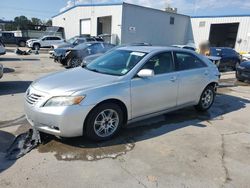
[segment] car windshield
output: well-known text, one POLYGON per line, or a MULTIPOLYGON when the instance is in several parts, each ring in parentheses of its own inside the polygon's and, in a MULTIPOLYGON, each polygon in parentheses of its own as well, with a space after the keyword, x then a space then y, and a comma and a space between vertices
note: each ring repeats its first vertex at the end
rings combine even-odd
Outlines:
POLYGON ((78 38, 74 37, 67 40, 67 42, 71 44, 73 44, 76 40, 78 38))
POLYGON ((105 74, 120 76, 122 76, 126 74, 132 69, 133 69, 135 65, 143 59, 147 54, 143 52, 132 51, 124 50, 115 50, 109 52, 93 61, 85 67, 86 69, 97 72, 105 74))
POLYGON ((73 48, 79 50, 85 49, 93 44, 89 43, 82 43, 78 45, 73 48))

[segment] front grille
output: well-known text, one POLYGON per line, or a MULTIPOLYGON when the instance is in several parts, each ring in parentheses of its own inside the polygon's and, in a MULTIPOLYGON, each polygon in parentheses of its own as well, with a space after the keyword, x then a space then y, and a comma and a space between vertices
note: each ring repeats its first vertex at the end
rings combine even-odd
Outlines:
POLYGON ((42 96, 37 94, 31 93, 33 94, 26 95, 26 100, 29 104, 34 105, 40 100, 44 97, 42 96))

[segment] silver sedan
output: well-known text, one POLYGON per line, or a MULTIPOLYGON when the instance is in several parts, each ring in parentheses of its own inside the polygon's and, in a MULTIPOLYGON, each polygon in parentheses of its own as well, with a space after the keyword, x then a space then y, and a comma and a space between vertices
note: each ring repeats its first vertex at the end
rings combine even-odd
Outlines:
POLYGON ((155 47, 136 46, 132 47, 122 47, 109 52, 83 67, 52 74, 37 80, 28 88, 25 98, 25 106, 26 116, 29 122, 40 131, 51 134, 63 137, 72 137, 84 135, 93 140, 106 140, 117 134, 121 127, 126 124, 162 114, 185 107, 193 106, 200 111, 206 111, 211 107, 214 101, 216 89, 220 75, 216 66, 208 59, 192 51, 174 48, 162 47, 155 47))

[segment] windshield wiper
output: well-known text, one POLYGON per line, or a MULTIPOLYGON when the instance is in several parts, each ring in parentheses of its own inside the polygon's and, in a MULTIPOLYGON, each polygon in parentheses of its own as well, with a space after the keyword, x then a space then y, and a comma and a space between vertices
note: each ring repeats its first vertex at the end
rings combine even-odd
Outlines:
POLYGON ((99 71, 100 70, 94 69, 90 69, 85 66, 84 68, 86 68, 88 70, 99 73, 103 73, 99 71))

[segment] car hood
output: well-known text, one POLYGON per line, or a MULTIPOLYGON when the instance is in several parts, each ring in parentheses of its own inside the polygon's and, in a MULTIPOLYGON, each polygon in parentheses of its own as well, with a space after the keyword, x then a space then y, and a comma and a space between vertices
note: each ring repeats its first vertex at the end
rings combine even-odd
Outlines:
POLYGON ((74 48, 70 48, 64 47, 66 48, 60 48, 54 49, 54 54, 57 56, 66 55, 64 54, 68 51, 72 51, 73 49, 74 48))
POLYGON ((53 45, 54 49, 63 48, 72 48, 75 46, 73 44, 65 42, 62 43, 53 45))
POLYGON ((40 40, 36 39, 30 39, 26 41, 29 43, 30 42, 38 42, 40 40))
POLYGON ((73 69, 55 73, 41 78, 33 82, 32 85, 35 89, 53 95, 70 95, 77 91, 86 90, 92 88, 94 88, 105 85, 108 85, 119 80, 119 77, 110 75, 102 74, 90 71, 81 67, 73 69))
POLYGON ((250 69, 250 61, 245 61, 247 62, 243 62, 239 65, 242 67, 246 67, 244 68, 250 69))

